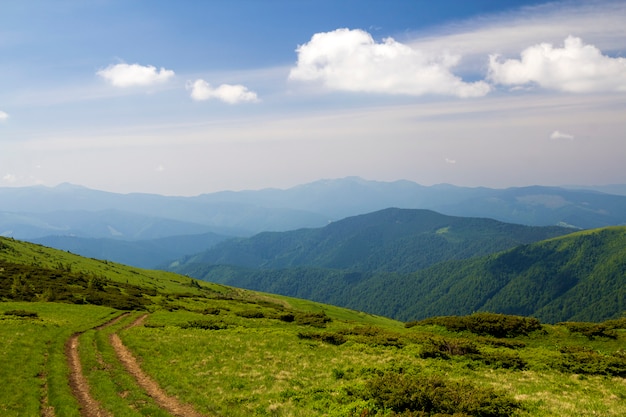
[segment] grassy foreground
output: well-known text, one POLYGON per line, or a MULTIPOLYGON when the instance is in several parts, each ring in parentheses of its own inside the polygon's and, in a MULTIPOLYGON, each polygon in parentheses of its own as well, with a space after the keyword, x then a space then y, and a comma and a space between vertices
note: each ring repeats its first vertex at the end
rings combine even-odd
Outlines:
POLYGON ((80 331, 80 359, 94 398, 115 417, 170 416, 142 390, 119 361, 109 342, 109 333, 117 333, 147 373, 167 393, 208 416, 436 416, 517 417, 626 416, 626 318, 599 323, 563 323, 546 326, 531 318, 483 313, 462 317, 440 317, 407 324, 376 316, 316 303, 199 282, 177 275, 136 269, 84 258, 21 242, 0 239, 0 381, 0 416, 79 416, 81 410, 68 385, 68 366, 63 347, 70 336, 80 331), (95 328, 121 314, 123 309, 132 313, 111 327, 95 328), (142 326, 128 327, 140 314, 150 314, 142 326))
POLYGON ((10 302, 0 304, 0 380, 2 384, 0 391, 0 415, 8 417, 13 416, 40 416, 40 409, 51 407, 56 411, 56 416, 78 416, 77 404, 68 385, 68 374, 67 361, 64 355, 64 343, 74 333, 83 331, 105 322, 120 313, 108 307, 45 303, 10 302))
POLYGON ((130 329, 121 333, 123 340, 142 359, 143 367, 172 393, 210 415, 233 416, 305 416, 426 415, 519 416, 620 416, 626 414, 626 362, 623 349, 625 333, 623 329, 610 331, 592 339, 565 326, 544 326, 525 335, 498 338, 466 331, 454 332, 440 325, 420 324, 407 328, 396 326, 373 326, 347 321, 334 320, 324 323, 301 324, 280 320, 283 309, 270 306, 253 306, 214 302, 210 314, 181 310, 173 312, 161 311, 152 314, 144 327, 130 329))

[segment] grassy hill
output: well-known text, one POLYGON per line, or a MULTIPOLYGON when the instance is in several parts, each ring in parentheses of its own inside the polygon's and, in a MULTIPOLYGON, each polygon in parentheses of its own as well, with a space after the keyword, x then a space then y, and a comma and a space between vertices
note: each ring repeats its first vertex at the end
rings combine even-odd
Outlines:
POLYGON ((237 417, 242 416, 442 416, 509 417, 595 415, 614 417, 626 415, 626 358, 622 349, 626 340, 626 319, 596 323, 564 323, 548 326, 533 318, 485 313, 459 317, 440 317, 407 324, 377 316, 303 300, 206 283, 162 271, 149 271, 81 257, 33 244, 0 238, 0 336, 2 343, 0 359, 0 415, 5 416, 81 416, 81 406, 68 383, 73 373, 68 364, 69 341, 76 337, 81 371, 99 410, 117 417, 162 416, 181 415, 171 412, 145 388, 122 359, 114 341, 120 340, 144 371, 166 395, 194 410, 186 415, 237 417), (122 307, 130 314, 120 317, 122 307))

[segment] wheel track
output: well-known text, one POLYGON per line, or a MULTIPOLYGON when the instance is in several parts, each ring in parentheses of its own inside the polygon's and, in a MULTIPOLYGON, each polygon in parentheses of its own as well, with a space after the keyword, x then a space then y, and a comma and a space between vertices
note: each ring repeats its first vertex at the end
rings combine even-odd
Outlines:
MULTIPOLYGON (((79 403, 80 411, 82 417, 112 417, 93 397, 90 392, 89 384, 83 372, 79 352, 79 337, 83 332, 79 332, 72 335, 65 345, 65 353, 70 371, 69 378, 69 384, 73 394, 79 403)), ((118 322, 131 313, 124 313, 102 325, 95 327, 94 330, 100 330, 118 322)))
MULTIPOLYGON (((109 335, 109 340, 116 353, 119 360, 124 366, 129 374, 133 376, 140 387, 144 389, 149 396, 153 398, 160 407, 177 417, 207 417, 197 412, 191 405, 182 403, 175 397, 169 395, 160 387, 158 383, 148 376, 141 368, 137 360, 123 343, 117 333, 113 333, 109 335)), ((141 325, 149 315, 145 314, 126 327, 126 329, 141 325)))

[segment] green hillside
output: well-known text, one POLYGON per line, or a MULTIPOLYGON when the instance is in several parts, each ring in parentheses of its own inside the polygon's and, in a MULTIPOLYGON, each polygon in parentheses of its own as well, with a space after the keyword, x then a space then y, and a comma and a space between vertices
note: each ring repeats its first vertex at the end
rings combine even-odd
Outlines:
POLYGON ((567 320, 600 321, 616 317, 626 310, 626 227, 612 227, 580 232, 536 243, 518 246, 508 251, 476 258, 443 262, 412 274, 359 271, 303 267, 270 270, 190 264, 183 270, 191 276, 235 286, 305 298, 369 312, 407 321, 436 315, 467 314, 481 310, 512 314, 531 315, 551 323, 567 320))
POLYGON ((626 358, 622 349, 626 341, 625 318, 598 323, 567 323, 547 325, 534 318, 486 313, 457 317, 438 317, 406 324, 360 312, 304 300, 237 289, 160 271, 149 271, 86 258, 33 244, 0 238, 0 381, 0 416, 58 416, 107 415, 119 417, 162 416, 317 416, 560 417, 598 415, 613 417, 626 415, 626 358))
POLYGON ((446 216, 429 210, 391 208, 372 213, 347 218, 317 229, 303 229, 287 232, 265 232, 249 238, 225 241, 197 255, 189 257, 170 266, 175 272, 190 273, 190 268, 197 272, 197 264, 216 265, 231 265, 249 268, 280 269, 305 266, 319 268, 338 269, 363 272, 413 272, 445 260, 464 259, 496 252, 522 244, 570 233, 572 229, 557 227, 533 227, 503 223, 489 219, 446 216))

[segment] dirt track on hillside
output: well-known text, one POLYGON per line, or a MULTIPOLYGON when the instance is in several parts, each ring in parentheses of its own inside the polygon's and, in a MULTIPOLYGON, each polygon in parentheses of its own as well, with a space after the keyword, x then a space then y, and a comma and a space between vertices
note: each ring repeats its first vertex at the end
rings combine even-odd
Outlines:
MULTIPOLYGON (((73 394, 79 403, 80 411, 82 417, 112 417, 106 410, 102 409, 99 403, 91 396, 89 384, 82 370, 82 365, 80 361, 79 350, 79 336, 83 333, 74 333, 66 343, 65 348, 65 353, 67 358, 70 371, 69 382, 73 394)), ((125 313, 102 325, 95 328, 96 331, 117 323, 130 313, 125 313)))
MULTIPOLYGON (((181 403, 177 398, 170 396, 164 392, 162 388, 141 369, 137 360, 122 342, 117 333, 112 333, 109 337, 110 342, 117 354, 119 360, 125 367, 128 373, 132 375, 140 386, 144 389, 149 396, 153 398, 158 405, 175 416, 180 417, 205 417, 189 405, 181 403)), ((141 325, 147 317, 147 314, 140 317, 127 327, 128 328, 141 325)))
MULTIPOLYGON (((114 349, 118 358, 129 374, 133 376, 139 386, 145 390, 148 395, 154 399, 158 406, 177 417, 207 417, 199 413, 190 405, 181 403, 177 398, 168 395, 157 383, 142 371, 137 360, 123 343, 116 333, 111 333, 109 337, 109 342, 114 349)), ((70 370, 69 383, 73 393, 79 404, 81 417, 114 417, 108 412, 92 397, 90 386, 83 372, 79 352, 79 336, 83 333, 76 333, 70 337, 65 346, 65 352, 70 370)), ((94 328, 94 330, 101 330, 118 322, 131 313, 125 313, 100 326, 94 328)), ((149 314, 144 314, 128 326, 126 328, 142 325, 149 314)), ((52 410, 46 407, 42 407, 42 417, 53 417, 55 413, 49 414, 52 410)))

